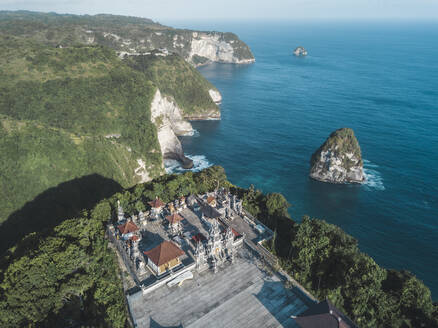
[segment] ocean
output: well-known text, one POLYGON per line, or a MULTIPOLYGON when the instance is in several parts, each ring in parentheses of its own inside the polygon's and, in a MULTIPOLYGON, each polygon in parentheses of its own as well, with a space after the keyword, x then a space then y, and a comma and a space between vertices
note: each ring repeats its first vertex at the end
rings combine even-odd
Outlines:
MULTIPOLYGON (((290 212, 292 218, 298 221, 305 215, 322 219, 339 226, 358 240, 360 248, 374 258, 377 263, 387 268, 406 269, 417 275, 432 291, 433 299, 438 298, 438 23, 388 22, 308 22, 304 23, 274 22, 174 22, 172 26, 208 30, 233 31, 250 46, 256 58, 256 63, 251 65, 213 64, 199 68, 200 72, 219 89, 223 96, 221 121, 193 122, 197 133, 192 137, 182 137, 184 151, 194 159, 196 170, 215 164, 223 166, 231 183, 244 187, 253 184, 264 192, 281 192, 292 205, 290 212), (325 140, 331 132, 342 127, 349 127, 354 130, 361 147, 367 181, 362 185, 332 185, 311 180, 308 176, 310 156, 325 140), (298 46, 304 46, 310 54, 304 58, 294 57, 291 52, 298 46)), ((167 163, 168 171, 177 172, 182 170, 174 163, 167 163)))

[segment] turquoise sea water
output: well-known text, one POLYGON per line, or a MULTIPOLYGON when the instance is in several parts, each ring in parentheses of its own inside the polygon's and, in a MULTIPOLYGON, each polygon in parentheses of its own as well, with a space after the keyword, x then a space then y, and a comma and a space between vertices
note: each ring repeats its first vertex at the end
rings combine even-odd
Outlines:
POLYGON ((290 211, 293 218, 298 220, 305 214, 324 219, 341 227, 359 240, 360 248, 385 267, 411 270, 431 288, 434 299, 438 299, 438 24, 428 23, 301 23, 239 23, 211 23, 173 24, 178 26, 236 32, 251 47, 257 60, 255 64, 242 66, 218 64, 201 67, 199 71, 220 90, 223 96, 221 121, 196 122, 192 125, 198 132, 195 137, 183 137, 183 145, 186 153, 193 155, 198 168, 211 164, 222 165, 233 183, 243 187, 253 184, 265 192, 282 192, 293 206, 290 211), (331 185, 309 180, 308 175, 310 157, 331 132, 341 127, 353 128, 361 146, 368 180, 364 185, 331 185), (292 50, 299 45, 306 47, 310 55, 305 58, 292 57, 292 50))

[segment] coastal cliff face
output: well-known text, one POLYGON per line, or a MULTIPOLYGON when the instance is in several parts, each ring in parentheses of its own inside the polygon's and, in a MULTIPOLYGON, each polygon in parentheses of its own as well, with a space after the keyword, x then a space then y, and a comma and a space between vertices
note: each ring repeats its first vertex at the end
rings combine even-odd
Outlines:
MULTIPOLYGON (((7 177, 0 204, 0 221, 46 190, 79 177, 95 174, 114 181, 124 188, 148 181, 164 173, 163 158, 171 157, 180 161, 185 169, 194 165, 185 156, 177 136, 194 133, 188 120, 221 119, 218 105, 222 98, 218 90, 209 82, 188 62, 194 31, 174 30, 146 20, 120 16, 82 16, 0 11, 0 88, 2 92, 0 99, 0 146, 4 150, 0 167, 7 177), (172 35, 172 46, 182 40, 178 35, 187 36, 188 44, 180 48, 183 56, 156 49, 147 54, 121 58, 117 55, 118 47, 125 49, 130 39, 155 49, 166 34, 172 35), (153 34, 150 41, 141 41, 146 30, 153 34)), ((237 41, 234 41, 233 60, 242 59, 237 41)), ((224 33, 222 37, 214 37, 215 42, 232 42, 232 37, 224 33)), ((211 60, 227 60, 221 54, 211 60)), ((194 51, 192 59, 197 58, 194 51)))
POLYGON ((188 57, 188 60, 196 66, 206 64, 212 62, 233 63, 238 64, 246 64, 254 62, 255 60, 248 46, 241 41, 236 35, 230 33, 208 32, 210 33, 202 32, 192 32, 190 50, 188 57))
POLYGON ((352 129, 347 128, 343 128, 333 132, 321 147, 313 154, 310 162, 311 166, 310 173, 310 177, 316 180, 332 183, 360 183, 364 182, 363 162, 360 147, 352 129))
POLYGON ((115 49, 121 57, 125 55, 137 55, 149 52, 155 49, 161 49, 163 54, 176 53, 192 64, 197 66, 213 62, 233 63, 240 64, 254 62, 254 57, 248 46, 233 33, 209 32, 201 32, 168 27, 143 18, 100 14, 92 16, 66 15, 51 13, 21 12, 14 12, 2 11, 0 15, 0 31, 13 35, 31 37, 49 44, 66 47, 76 44, 101 45, 115 49))
POLYGON ((222 100, 222 96, 218 90, 210 89, 209 92, 209 94, 211 98, 215 104, 221 104, 222 100))
POLYGON ((182 117, 188 120, 197 120, 220 119, 220 109, 218 105, 221 102, 222 98, 218 90, 207 80, 190 64, 180 56, 175 54, 162 56, 157 54, 163 53, 155 51, 148 55, 130 56, 122 60, 134 69, 146 75, 158 88, 163 96, 171 96, 180 109, 182 117))
POLYGON ((177 137, 178 136, 193 134, 193 129, 190 123, 182 118, 181 110, 170 96, 163 96, 158 88, 151 103, 151 120, 157 128, 157 133, 161 151, 163 158, 171 158, 180 160, 185 166, 191 166, 188 159, 184 155, 181 143, 177 137))

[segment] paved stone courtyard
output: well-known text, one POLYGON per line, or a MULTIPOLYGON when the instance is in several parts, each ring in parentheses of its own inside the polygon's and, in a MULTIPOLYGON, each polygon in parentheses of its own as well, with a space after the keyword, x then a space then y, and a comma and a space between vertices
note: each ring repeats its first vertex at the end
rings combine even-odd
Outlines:
POLYGON ((199 274, 195 272, 193 280, 186 281, 181 287, 176 286, 171 288, 164 286, 144 296, 141 292, 128 296, 128 300, 132 316, 136 327, 148 327, 152 328, 165 327, 203 328, 208 327, 248 328, 261 327, 298 327, 291 317, 304 311, 308 308, 297 295, 284 287, 279 278, 266 272, 262 264, 244 247, 240 251, 238 256, 233 264, 228 264, 215 274, 209 271, 199 274))

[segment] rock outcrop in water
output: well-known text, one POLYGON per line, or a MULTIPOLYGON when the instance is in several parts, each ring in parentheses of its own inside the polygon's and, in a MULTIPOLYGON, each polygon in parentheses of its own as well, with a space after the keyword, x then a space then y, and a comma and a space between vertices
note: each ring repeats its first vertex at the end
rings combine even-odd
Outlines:
POLYGON ((308 54, 307 50, 303 47, 300 46, 296 48, 293 53, 294 53, 295 56, 307 56, 308 54))
POLYGON ((352 129, 347 128, 343 128, 333 132, 320 148, 312 155, 310 163, 311 164, 310 177, 316 180, 325 182, 342 184, 345 183, 360 183, 364 182, 363 162, 360 147, 352 129))

